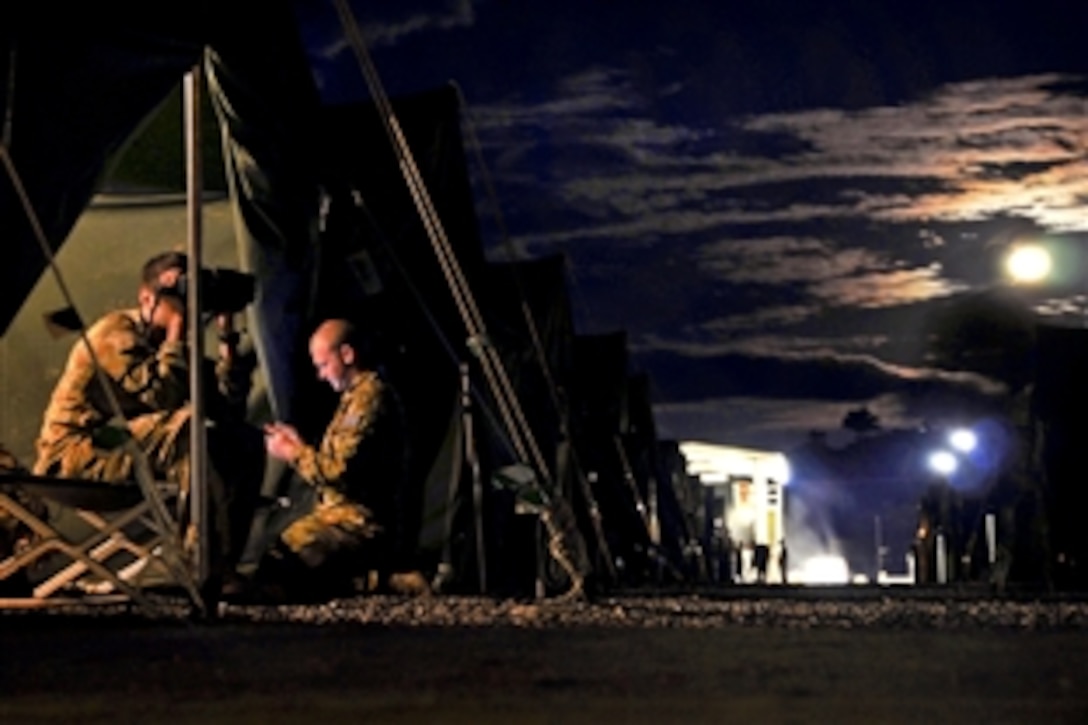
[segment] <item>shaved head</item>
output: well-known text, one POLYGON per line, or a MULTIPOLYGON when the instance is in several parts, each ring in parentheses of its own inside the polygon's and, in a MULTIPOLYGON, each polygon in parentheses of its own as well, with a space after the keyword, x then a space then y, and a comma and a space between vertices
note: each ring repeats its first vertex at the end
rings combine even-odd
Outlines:
POLYGON ((327 383, 337 392, 342 392, 348 387, 358 374, 360 361, 356 354, 355 326, 347 320, 335 318, 321 323, 311 336, 309 347, 310 357, 319 378, 327 383))
POLYGON ((318 345, 328 349, 336 348, 344 344, 352 345, 356 327, 349 321, 342 319, 329 319, 320 324, 311 337, 311 347, 318 345))

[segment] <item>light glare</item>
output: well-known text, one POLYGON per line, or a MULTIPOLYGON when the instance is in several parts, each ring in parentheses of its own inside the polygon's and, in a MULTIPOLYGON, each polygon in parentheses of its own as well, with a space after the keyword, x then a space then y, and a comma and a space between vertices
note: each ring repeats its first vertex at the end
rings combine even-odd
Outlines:
POLYGON ((790 573, 790 580, 807 585, 826 585, 847 584, 850 580, 850 572, 846 561, 842 556, 827 554, 821 554, 806 559, 799 570, 790 573))
POLYGON ((949 442, 955 449, 965 453, 969 453, 974 450, 977 445, 977 437, 973 431, 966 429, 957 429, 952 432, 949 437, 949 442))
POLYGON ((1037 245, 1023 245, 1015 247, 1006 258, 1006 268, 1009 275, 1014 281, 1024 283, 1034 283, 1044 280, 1050 273, 1052 266, 1051 256, 1045 248, 1037 245))
POLYGON ((955 472, 957 465, 957 459, 953 454, 947 451, 938 451, 931 454, 929 458, 929 464, 932 470, 943 475, 949 475, 955 472))

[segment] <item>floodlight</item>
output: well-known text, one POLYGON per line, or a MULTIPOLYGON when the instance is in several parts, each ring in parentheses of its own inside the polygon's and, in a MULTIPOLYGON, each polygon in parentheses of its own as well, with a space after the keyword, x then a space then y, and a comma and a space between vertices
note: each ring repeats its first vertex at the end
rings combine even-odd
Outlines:
POLYGON ((951 452, 942 450, 934 452, 930 455, 928 460, 930 468, 937 473, 947 476, 955 472, 958 466, 958 460, 951 452))
POLYGON ((977 445, 978 441, 977 435, 971 430, 964 428, 952 430, 949 436, 949 442, 954 449, 963 453, 969 453, 974 450, 977 445))

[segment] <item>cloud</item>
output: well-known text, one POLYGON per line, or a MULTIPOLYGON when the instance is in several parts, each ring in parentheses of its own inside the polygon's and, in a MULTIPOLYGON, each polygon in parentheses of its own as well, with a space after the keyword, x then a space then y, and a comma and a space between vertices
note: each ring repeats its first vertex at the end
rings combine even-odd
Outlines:
POLYGON ((1088 115, 1088 98, 1070 89, 1085 80, 1052 74, 951 84, 913 103, 851 111, 827 109, 758 115, 702 129, 669 123, 635 102, 628 78, 621 71, 598 68, 558 83, 563 99, 528 105, 517 99, 475 110, 490 149, 518 140, 517 154, 503 153, 500 166, 528 161, 546 144, 554 164, 577 166, 592 158, 583 173, 553 175, 568 181, 541 185, 539 175, 524 176, 561 207, 586 211, 588 222, 536 234, 526 243, 538 247, 578 240, 663 240, 673 237, 743 225, 851 218, 897 223, 980 221, 999 215, 1019 215, 1053 230, 1088 230, 1088 221, 1080 211, 1088 191, 1088 157, 1083 119, 1088 115), (814 183, 822 183, 829 192, 822 204, 810 201, 814 183), (792 195, 782 191, 790 185, 807 184, 792 195), (887 191, 872 191, 884 179, 887 191))
POLYGON ((1052 230, 1088 231, 1088 220, 1072 211, 1088 192, 1088 147, 1085 142, 1084 118, 1088 115, 1088 97, 1071 89, 1086 79, 1056 75, 1039 75, 1014 78, 1000 78, 946 85, 926 99, 901 107, 884 107, 858 111, 820 110, 789 114, 769 114, 748 119, 742 126, 750 131, 793 135, 810 149, 791 158, 792 164, 815 175, 841 177, 897 177, 941 180, 943 188, 936 192, 862 196, 858 210, 887 221, 980 220, 999 214, 1024 216, 1052 230))
POLYGON ((886 335, 845 335, 835 338, 834 346, 830 345, 827 337, 806 337, 797 335, 757 334, 737 338, 731 341, 703 345, 665 341, 654 336, 647 336, 630 344, 631 349, 638 352, 662 349, 685 351, 696 356, 703 352, 707 354, 719 354, 727 351, 755 356, 810 356, 840 354, 845 351, 866 354, 885 345, 890 337, 886 335))
POLYGON ((702 323, 697 327, 703 331, 722 336, 739 332, 758 331, 792 326, 814 317, 819 313, 819 309, 813 305, 794 305, 773 304, 761 306, 750 312, 745 313, 741 312, 733 313, 712 319, 702 323))
MULTIPOLYGON (((788 451, 806 440, 810 432, 821 431, 832 433, 841 429, 841 422, 850 409, 864 406, 875 414, 883 428, 915 428, 923 423, 923 417, 907 408, 899 397, 894 395, 882 395, 852 404, 839 401, 814 401, 805 399, 744 397, 716 398, 675 403, 659 403, 654 406, 655 422, 662 439, 695 440, 763 449, 788 451)), ((844 432, 843 439, 850 436, 844 432)))
POLYGON ((733 284, 799 284, 820 305, 837 307, 846 306, 870 308, 895 306, 952 294, 965 288, 941 277, 941 267, 935 263, 911 268, 888 258, 887 254, 860 248, 837 249, 833 243, 811 238, 785 237, 768 237, 759 239, 726 240, 702 246, 698 253, 705 270, 733 284))
POLYGON ((705 398, 758 396, 815 400, 861 401, 892 393, 932 398, 961 397, 966 400, 999 397, 1007 391, 1002 384, 976 373, 890 363, 870 355, 827 350, 763 352, 740 343, 718 345, 659 341, 654 345, 634 346, 634 359, 656 379, 662 402, 690 401, 705 398))
POLYGON ((946 296, 966 289, 966 285, 955 283, 941 277, 941 267, 935 263, 919 268, 868 272, 825 280, 812 285, 810 289, 816 297, 833 302, 836 306, 868 308, 891 307, 946 296))
MULTIPOLYGON (((401 12, 378 20, 373 17, 385 9, 381 4, 353 2, 353 12, 365 42, 370 49, 378 49, 397 45, 406 39, 430 32, 472 28, 476 22, 476 2, 472 0, 449 0, 426 12, 401 12)), ((349 48, 348 42, 338 24, 330 24, 331 35, 325 42, 317 44, 317 55, 327 60, 334 59, 349 48)))
MULTIPOLYGON (((1082 203, 1088 196, 1088 156, 1083 118, 1088 117, 1084 78, 1057 74, 985 79, 947 85, 903 104, 851 110, 819 109, 724 119, 716 128, 679 125, 646 105, 626 72, 598 66, 560 81, 561 98, 535 104, 516 97, 475 110, 487 148, 499 151, 498 173, 518 248, 531 256, 562 250, 582 277, 606 285, 603 264, 622 276, 623 261, 632 250, 668 246, 674 258, 688 258, 687 291, 703 290, 709 304, 700 304, 688 329, 727 336, 802 326, 832 328, 831 316, 853 309, 889 310, 955 294, 993 281, 996 265, 983 263, 998 253, 989 244, 1010 229, 1031 232, 1088 229, 1082 203), (605 250, 623 248, 625 256, 612 263, 605 250), (708 297, 716 284, 722 296, 708 297)), ((637 314, 638 300, 626 312, 637 314)))

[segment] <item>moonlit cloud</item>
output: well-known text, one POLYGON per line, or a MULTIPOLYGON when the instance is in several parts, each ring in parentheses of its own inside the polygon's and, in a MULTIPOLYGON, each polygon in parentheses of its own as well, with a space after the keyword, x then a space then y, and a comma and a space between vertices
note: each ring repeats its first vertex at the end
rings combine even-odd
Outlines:
POLYGON ((944 191, 919 195, 907 194, 885 197, 880 205, 873 196, 866 199, 873 217, 890 220, 980 220, 999 214, 1021 215, 1058 231, 1087 231, 1088 218, 1070 212, 1088 193, 1088 100, 1082 95, 1057 90, 1061 82, 1074 80, 1052 74, 1009 79, 992 79, 946 86, 929 98, 909 106, 852 112, 827 110, 768 115, 749 119, 743 126, 750 131, 790 133, 812 148, 793 159, 812 173, 824 176, 885 176, 941 179, 944 191), (1002 175, 1003 167, 1010 167, 1010 176, 1002 175))
POLYGON ((427 31, 443 31, 453 29, 470 28, 476 21, 475 4, 472 0, 452 0, 444 4, 444 12, 437 11, 430 13, 421 13, 413 14, 401 20, 386 24, 375 23, 365 26, 365 36, 368 43, 375 45, 393 45, 406 36, 427 31))
MULTIPOLYGON (((353 14, 361 27, 361 33, 368 48, 378 49, 396 45, 406 39, 429 32, 471 28, 476 22, 476 2, 472 0, 449 0, 444 3, 436 4, 434 9, 427 12, 416 12, 388 13, 381 19, 374 19, 375 15, 381 14, 385 7, 371 3, 354 2, 353 14)), ((349 44, 338 26, 332 26, 333 31, 326 42, 321 45, 318 54, 326 59, 333 59, 347 50, 349 44)), ((390 4, 389 8, 395 8, 396 4, 390 4)))
POLYGON ((941 270, 937 264, 921 268, 866 273, 815 282, 810 288, 813 295, 820 299, 832 301, 838 306, 868 308, 891 307, 949 295, 967 289, 967 285, 953 283, 941 277, 941 270))
POLYGON ((814 403, 810 401, 740 397, 677 403, 663 403, 655 406, 655 418, 659 435, 664 438, 681 440, 690 439, 776 450, 789 450, 805 439, 810 431, 824 430, 837 424, 844 412, 844 404, 833 402, 814 403))
MULTIPOLYGON (((775 157, 753 155, 751 150, 712 147, 715 138, 728 145, 722 130, 684 128, 651 121, 639 114, 622 74, 596 69, 562 84, 575 96, 538 105, 498 105, 479 112, 496 145, 508 136, 525 139, 537 128, 548 128, 548 144, 569 136, 574 147, 613 153, 615 164, 598 164, 595 173, 574 175, 570 181, 551 190, 558 202, 577 208, 609 209, 617 218, 604 217, 590 228, 558 229, 535 236, 535 244, 558 243, 572 239, 666 237, 722 226, 850 217, 892 222, 973 221, 1000 215, 1019 215, 1058 231, 1088 230, 1088 219, 1079 211, 1088 192, 1088 99, 1056 90, 1064 77, 1047 75, 950 85, 913 104, 856 111, 822 110, 754 116, 737 125, 744 134, 792 136, 799 150, 775 157), (842 192, 828 204, 765 202, 767 186, 822 180, 842 185, 842 192), (896 192, 867 192, 868 179, 898 180, 902 187, 896 192), (910 181, 925 182, 912 189, 910 181)), ((520 154, 533 154, 534 146, 526 143, 520 154)))
POLYGON ((652 348, 655 353, 662 353, 703 360, 732 356, 754 358, 764 357, 794 363, 817 363, 861 370, 900 381, 938 381, 957 386, 968 387, 983 395, 1000 395, 1005 389, 1002 384, 975 373, 962 371, 951 371, 928 367, 909 366, 891 363, 871 355, 842 353, 829 350, 786 350, 780 349, 772 354, 761 355, 756 348, 750 347, 745 343, 728 342, 717 344, 711 344, 679 340, 658 340, 642 349, 652 348))
MULTIPOLYGON (((844 41, 810 47, 813 75, 775 95, 763 91, 769 74, 798 68, 778 59, 751 83, 712 58, 697 71, 676 34, 621 52, 597 53, 580 41, 590 36, 556 23, 543 29, 522 60, 535 64, 506 85, 491 77, 463 113, 494 180, 503 224, 493 224, 482 202, 479 214, 490 257, 565 254, 578 325, 591 332, 628 329, 634 362, 662 379, 661 412, 703 396, 758 412, 757 398, 768 398, 765 429, 826 427, 827 423, 788 420, 805 400, 837 420, 832 398, 884 408, 891 419, 909 418, 904 391, 938 391, 987 397, 1003 394, 1000 385, 978 374, 929 366, 925 322, 960 295, 998 281, 1000 250, 1021 235, 1088 235, 1088 77, 1054 72, 1013 75, 1014 62, 995 66, 1003 75, 975 75, 983 65, 965 66, 959 81, 941 83, 942 73, 895 58, 869 59, 844 41), (821 64, 840 57, 842 83, 825 79, 821 64), (829 402, 801 392, 803 386, 825 389, 829 402)), ((465 0, 424 13, 370 7, 366 21, 367 40, 401 58, 443 34, 452 40, 450 60, 468 45, 462 30, 503 27, 493 5, 465 0)), ((1053 315, 1081 307, 1077 300, 1057 293, 1032 297, 1037 312, 1053 315)), ((761 59, 760 51, 739 37, 732 39, 737 61, 761 59)), ((999 38, 980 39, 993 52, 1010 44, 999 38)), ((762 426, 735 420, 735 430, 762 426)))
POLYGON ((895 395, 881 395, 857 404, 850 404, 839 401, 817 401, 747 397, 743 396, 677 403, 663 403, 654 408, 659 434, 664 438, 681 440, 694 439, 733 445, 748 445, 756 448, 789 451, 806 439, 811 432, 819 431, 835 433, 846 413, 852 408, 865 407, 878 417, 882 428, 914 429, 925 422, 925 416, 908 408, 900 397, 895 395))
POLYGON ((857 248, 837 250, 832 244, 820 240, 804 238, 774 237, 762 239, 730 240, 706 245, 699 251, 705 270, 733 283, 788 284, 799 285, 817 303, 824 306, 873 308, 894 306, 949 295, 962 288, 942 277, 940 267, 934 264, 906 269, 897 262, 888 258, 886 253, 857 248))
POLYGON ((1088 228, 1081 201, 1088 196, 1084 120, 1088 115, 1085 99, 1061 88, 1077 79, 1047 75, 952 84, 904 105, 852 110, 823 109, 752 116, 716 129, 672 125, 647 117, 623 72, 597 67, 561 82, 566 97, 540 104, 502 103, 481 112, 492 148, 516 140, 497 158, 515 168, 541 156, 541 143, 554 145, 569 137, 571 152, 550 157, 555 164, 585 165, 586 173, 565 174, 566 182, 541 186, 539 175, 524 175, 525 195, 549 194, 555 205, 582 216, 578 225, 558 223, 516 237, 520 248, 532 254, 580 249, 589 244, 635 246, 686 244, 702 276, 734 285, 789 286, 797 301, 749 308, 741 306, 702 329, 727 334, 800 325, 845 308, 891 308, 963 292, 973 283, 957 274, 985 274, 985 266, 947 268, 942 257, 967 243, 962 236, 951 251, 942 224, 981 223, 997 217, 1020 218, 1046 229, 1073 230, 1088 228), (839 226, 820 239, 790 232, 757 237, 743 230, 831 223, 839 226), (878 225, 917 225, 916 243, 906 248, 888 242, 878 225), (792 139, 774 153, 759 152, 763 138, 792 139), (868 224, 867 237, 843 236, 849 224, 868 224))
POLYGON ((720 336, 725 336, 743 332, 757 332, 769 329, 776 329, 795 325, 816 316, 820 312, 815 305, 767 305, 748 313, 735 313, 724 317, 716 318, 699 326, 702 330, 720 336))
MULTIPOLYGON (((796 355, 801 356, 832 356, 844 352, 868 354, 886 344, 889 338, 887 335, 845 335, 836 339, 833 347, 826 338, 761 334, 757 333, 728 341, 713 343, 712 348, 720 353, 726 351, 758 356, 796 355)), ((674 349, 675 343, 653 336, 646 336, 638 341, 634 341, 631 346, 632 350, 661 349, 674 349)), ((703 327, 708 328, 715 326, 712 321, 703 327)))
MULTIPOLYGON (((705 268, 724 279, 740 283, 749 282, 768 284, 777 284, 835 278, 858 269, 858 259, 848 259, 849 255, 835 255, 833 245, 817 239, 790 237, 769 237, 760 239, 741 239, 721 241, 703 246, 698 253, 705 268)), ((857 249, 859 256, 865 256, 865 252, 857 249)))

